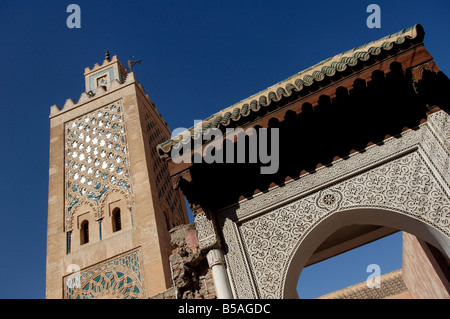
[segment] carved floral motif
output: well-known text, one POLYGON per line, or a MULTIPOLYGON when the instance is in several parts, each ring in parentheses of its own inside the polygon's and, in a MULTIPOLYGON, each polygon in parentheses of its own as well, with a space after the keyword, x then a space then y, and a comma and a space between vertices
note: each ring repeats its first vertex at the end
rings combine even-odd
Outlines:
POLYGON ((218 214, 227 249, 225 256, 235 294, 239 298, 281 298, 289 260, 308 232, 331 214, 337 214, 343 210, 362 208, 377 208, 399 212, 426 223, 450 237, 450 206, 449 185, 450 158, 449 137, 450 117, 442 111, 431 115, 428 122, 422 124, 418 130, 411 130, 403 133, 401 138, 387 140, 383 146, 373 146, 361 154, 355 154, 345 161, 338 161, 330 168, 324 168, 313 175, 306 176, 281 188, 275 188, 268 192, 249 200, 241 202, 239 207, 230 208, 218 214))
POLYGON ((196 215, 195 219, 195 223, 197 231, 198 231, 199 245, 200 250, 210 249, 218 245, 218 239, 214 225, 212 220, 208 217, 206 212, 201 212, 196 215))
POLYGON ((367 172, 344 181, 326 190, 314 193, 301 199, 260 216, 242 223, 240 230, 259 291, 260 296, 264 298, 281 298, 280 284, 283 280, 289 258, 294 254, 294 250, 308 232, 326 217, 340 210, 363 207, 380 208, 402 212, 419 219, 426 223, 435 227, 450 237, 450 201, 434 178, 430 175, 426 166, 418 153, 412 153, 367 172))

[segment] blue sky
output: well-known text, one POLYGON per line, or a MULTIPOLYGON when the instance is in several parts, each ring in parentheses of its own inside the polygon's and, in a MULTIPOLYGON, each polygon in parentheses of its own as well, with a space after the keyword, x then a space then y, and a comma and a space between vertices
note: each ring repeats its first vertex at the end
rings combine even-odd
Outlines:
MULTIPOLYGON (((69 97, 77 101, 84 89, 84 68, 102 62, 106 48, 124 63, 129 59, 143 59, 142 63, 134 68, 135 74, 172 129, 192 126, 194 119, 202 119, 298 72, 326 58, 419 23, 424 26, 426 47, 445 74, 450 74, 449 51, 450 1, 299 1, 116 1, 56 1, 1 1, 0 8, 1 108, 2 112, 0 130, 3 149, 1 159, 0 184, 2 196, 0 262, 0 298, 44 298, 47 213, 49 122, 50 105, 62 106, 69 97), (371 2, 381 6, 381 29, 368 29, 366 8, 371 2), (66 8, 72 2, 81 7, 81 29, 68 29, 66 8)), ((368 263, 379 263, 384 273, 401 267, 401 236, 395 235, 383 243, 343 255, 338 259, 311 267, 300 276, 306 297, 315 297, 328 292, 324 287, 332 290, 365 280, 368 263), (336 288, 332 277, 349 278, 336 288), (328 278, 323 274, 335 274, 328 278)))

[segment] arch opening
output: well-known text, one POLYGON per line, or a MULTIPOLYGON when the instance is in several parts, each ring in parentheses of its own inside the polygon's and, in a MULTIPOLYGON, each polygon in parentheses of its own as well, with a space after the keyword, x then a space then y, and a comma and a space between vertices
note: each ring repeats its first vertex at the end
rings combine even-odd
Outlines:
POLYGON ((392 230, 402 230, 419 238, 435 247, 447 258, 450 256, 450 238, 437 229, 426 223, 403 213, 384 209, 362 208, 337 212, 330 215, 309 231, 302 241, 298 243, 294 253, 291 257, 286 268, 282 290, 282 294, 283 298, 298 298, 297 289, 297 285, 301 272, 310 262, 310 258, 318 258, 315 253, 322 244, 331 236, 341 229, 352 226, 371 225, 385 227, 392 230))
MULTIPOLYGON (((402 267, 402 256, 403 232, 397 231, 394 233, 367 243, 363 243, 359 246, 330 257, 320 261, 314 260, 313 256, 322 253, 323 258, 324 251, 317 250, 308 261, 308 263, 302 271, 297 284, 297 291, 299 299, 331 299, 364 298, 380 298, 386 291, 366 289, 368 280, 372 282, 375 275, 380 276, 401 275, 402 267)), ((340 244, 343 246, 352 244, 359 245, 358 239, 361 241, 365 238, 356 238, 340 244)), ((400 289, 405 287, 394 287, 400 289)), ((335 250, 340 247, 334 247, 335 250)))

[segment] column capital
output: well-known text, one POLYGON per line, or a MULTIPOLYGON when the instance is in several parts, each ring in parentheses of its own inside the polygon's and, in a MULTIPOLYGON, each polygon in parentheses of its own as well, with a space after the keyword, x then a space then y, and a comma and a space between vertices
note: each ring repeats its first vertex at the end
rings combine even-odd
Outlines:
POLYGON ((221 250, 222 249, 211 249, 207 254, 207 259, 209 267, 211 268, 216 265, 221 264, 225 264, 225 261, 224 256, 221 250))

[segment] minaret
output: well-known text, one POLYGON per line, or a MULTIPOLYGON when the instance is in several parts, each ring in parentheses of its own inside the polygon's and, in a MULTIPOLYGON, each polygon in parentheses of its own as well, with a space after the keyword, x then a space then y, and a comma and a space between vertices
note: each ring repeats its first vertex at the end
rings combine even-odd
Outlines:
POLYGON ((171 287, 169 256, 171 252, 169 230, 177 225, 187 223, 188 219, 183 197, 180 192, 172 189, 167 166, 156 154, 156 145, 170 138, 169 128, 132 72, 128 73, 116 57, 106 52, 104 62, 85 69, 85 91, 76 103, 69 98, 63 107, 52 106, 50 112, 50 150, 46 298, 148 298, 171 287))

